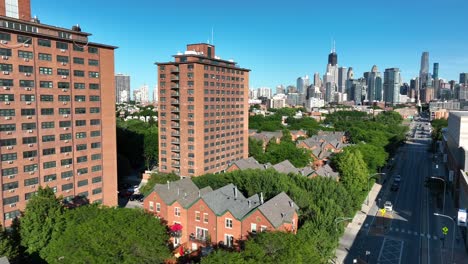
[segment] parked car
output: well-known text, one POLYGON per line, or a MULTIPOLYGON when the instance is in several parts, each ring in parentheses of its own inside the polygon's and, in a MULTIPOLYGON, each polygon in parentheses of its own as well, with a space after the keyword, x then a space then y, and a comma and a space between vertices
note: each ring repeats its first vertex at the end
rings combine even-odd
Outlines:
POLYGON ((136 201, 143 202, 144 198, 145 197, 141 194, 132 194, 129 198, 130 201, 136 201))
POLYGON ((386 201, 384 205, 384 209, 389 212, 393 211, 393 206, 391 202, 390 201, 386 201))
POLYGON ((401 175, 396 175, 394 179, 395 184, 396 183, 400 183, 401 181, 401 175))
POLYGON ((399 184, 396 182, 394 182, 391 187, 391 191, 398 191, 399 187, 399 184))

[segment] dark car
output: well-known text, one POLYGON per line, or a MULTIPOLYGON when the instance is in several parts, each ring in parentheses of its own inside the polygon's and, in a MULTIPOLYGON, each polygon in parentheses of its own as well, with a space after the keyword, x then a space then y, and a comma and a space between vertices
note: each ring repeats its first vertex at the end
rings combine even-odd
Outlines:
POLYGON ((130 196, 129 200, 132 201, 136 201, 143 202, 144 198, 145 197, 141 194, 134 194, 130 196))
POLYGON ((399 187, 399 184, 396 182, 394 182, 391 187, 391 191, 398 191, 399 187))

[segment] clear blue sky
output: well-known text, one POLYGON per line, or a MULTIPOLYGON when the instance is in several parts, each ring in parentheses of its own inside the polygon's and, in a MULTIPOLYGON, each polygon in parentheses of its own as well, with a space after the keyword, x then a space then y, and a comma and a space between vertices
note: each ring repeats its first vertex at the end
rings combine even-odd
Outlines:
POLYGON ((42 23, 69 28, 75 24, 80 24, 82 30, 93 34, 91 41, 118 46, 115 55, 115 72, 130 74, 132 90, 145 83, 152 88, 157 83, 155 61, 171 61, 174 54, 185 49, 187 43, 205 42, 211 38, 211 28, 213 27, 217 55, 225 59, 234 59, 241 67, 251 68, 250 87, 255 88, 263 86, 274 88, 279 84, 296 84, 296 78, 307 74, 312 78, 314 72, 324 73, 331 44, 331 38, 335 38, 339 66, 354 67, 355 76, 360 76, 376 64, 383 73, 384 68, 399 67, 406 82, 419 73, 421 52, 429 50, 431 69, 433 62, 440 62, 439 74, 442 78, 458 80, 459 72, 468 72, 468 48, 467 19, 468 1, 464 0, 362 0, 308 1, 294 0, 282 1, 250 0, 227 1, 213 0, 197 1, 175 0, 164 1, 154 0, 126 1, 96 0, 71 1, 55 0, 32 0, 32 14, 38 16, 42 23))

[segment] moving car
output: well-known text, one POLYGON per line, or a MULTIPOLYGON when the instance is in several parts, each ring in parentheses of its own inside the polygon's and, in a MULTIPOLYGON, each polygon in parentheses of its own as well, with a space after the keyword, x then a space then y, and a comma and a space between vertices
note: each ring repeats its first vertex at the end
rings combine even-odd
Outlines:
POLYGON ((393 211, 393 206, 391 202, 390 201, 386 201, 384 205, 384 209, 389 212, 393 211))
POLYGON ((394 182, 391 187, 391 191, 398 191, 399 187, 399 184, 396 182, 394 182))
POLYGON ((141 194, 132 194, 129 198, 130 201, 136 201, 143 202, 144 198, 145 197, 141 194))

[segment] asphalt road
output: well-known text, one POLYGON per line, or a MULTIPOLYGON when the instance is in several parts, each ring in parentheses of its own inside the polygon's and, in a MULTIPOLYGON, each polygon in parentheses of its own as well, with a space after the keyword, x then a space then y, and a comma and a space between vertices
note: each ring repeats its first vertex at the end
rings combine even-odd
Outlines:
POLYGON ((407 143, 401 147, 395 158, 392 170, 387 172, 387 182, 383 187, 375 202, 373 213, 368 215, 344 263, 352 263, 356 259, 360 259, 369 263, 392 264, 404 263, 425 264, 449 263, 451 246, 449 242, 452 238, 453 232, 449 233, 445 238, 445 244, 441 240, 442 236, 441 226, 447 225, 434 216, 434 212, 442 213, 442 198, 433 196, 424 185, 425 177, 440 176, 441 170, 436 165, 433 155, 429 150, 431 143, 429 122, 411 122, 412 130, 409 134, 407 143), (401 175, 400 188, 396 191, 389 190, 395 175, 401 175), (391 201, 393 205, 393 211, 382 214, 378 209, 383 208, 384 201, 391 201))

